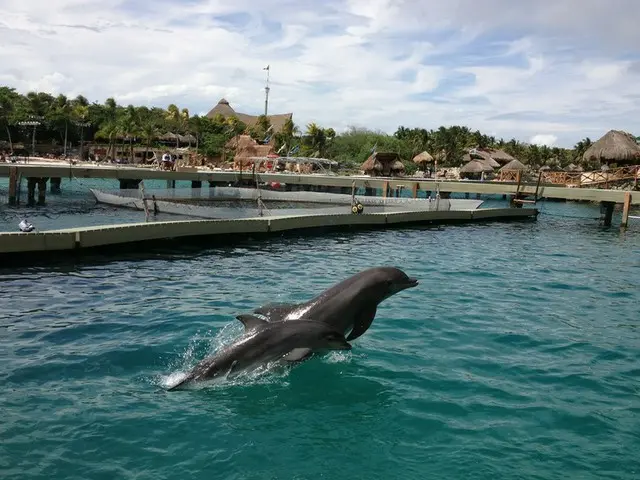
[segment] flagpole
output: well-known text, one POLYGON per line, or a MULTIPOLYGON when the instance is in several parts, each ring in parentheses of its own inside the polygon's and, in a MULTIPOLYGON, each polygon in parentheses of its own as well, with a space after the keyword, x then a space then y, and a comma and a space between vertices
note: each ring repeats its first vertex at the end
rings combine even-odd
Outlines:
POLYGON ((265 106, 264 115, 267 116, 268 114, 268 98, 270 89, 269 84, 270 65, 268 65, 262 69, 267 71, 266 85, 265 90, 265 106))

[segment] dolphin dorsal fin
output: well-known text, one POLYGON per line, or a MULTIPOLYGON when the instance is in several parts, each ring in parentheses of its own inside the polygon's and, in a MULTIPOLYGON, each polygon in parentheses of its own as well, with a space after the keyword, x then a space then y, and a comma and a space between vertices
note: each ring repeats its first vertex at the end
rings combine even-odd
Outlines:
POLYGON ((242 322, 245 328, 245 332, 268 324, 264 319, 252 314, 242 314, 235 317, 242 322))

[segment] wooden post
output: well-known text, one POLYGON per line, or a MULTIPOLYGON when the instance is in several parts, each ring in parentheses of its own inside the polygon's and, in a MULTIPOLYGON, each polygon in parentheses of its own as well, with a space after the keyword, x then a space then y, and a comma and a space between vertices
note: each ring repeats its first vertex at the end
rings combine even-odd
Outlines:
POLYGON ((201 193, 202 181, 193 181, 191 182, 192 192, 192 197, 200 197, 201 193))
POLYGON ((389 187, 389 182, 387 181, 385 181, 383 185, 382 197, 385 198, 387 197, 387 195, 389 187))
POLYGON ((416 198, 418 197, 419 183, 417 182, 413 184, 412 189, 412 198, 416 198))
POLYGON ((44 207, 45 203, 47 178, 39 178, 38 180, 37 178, 38 192, 38 200, 37 204, 44 207))
POLYGON ((613 213, 615 205, 615 202, 603 201, 601 204, 601 212, 604 216, 603 221, 604 226, 611 226, 613 213))
POLYGON ((623 209, 621 225, 623 227, 627 227, 628 223, 629 213, 631 202, 632 197, 630 192, 629 191, 625 193, 625 196, 623 205, 623 209))
POLYGON ((35 205, 35 189, 37 181, 37 179, 35 178, 28 178, 27 181, 27 206, 31 206, 35 205))
POLYGON ((9 196, 8 203, 13 206, 17 204, 17 188, 18 180, 17 167, 10 167, 9 188, 9 196))
POLYGON ((60 194, 61 192, 61 178, 59 177, 52 177, 50 180, 50 192, 54 194, 60 194))

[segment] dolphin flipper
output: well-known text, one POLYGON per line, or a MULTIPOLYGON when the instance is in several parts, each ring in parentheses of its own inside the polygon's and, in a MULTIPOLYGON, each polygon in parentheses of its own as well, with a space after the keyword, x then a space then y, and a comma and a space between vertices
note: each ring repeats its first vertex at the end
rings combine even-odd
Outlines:
POLYGON ((377 311, 377 306, 375 305, 370 308, 365 310, 355 319, 352 330, 346 338, 347 342, 353 340, 357 338, 367 331, 367 330, 371 325, 373 321, 377 311))
POLYGON ((270 303, 257 308, 252 313, 263 315, 267 317, 267 321, 271 321, 280 320, 284 319, 290 312, 299 307, 297 304, 287 303, 270 303))

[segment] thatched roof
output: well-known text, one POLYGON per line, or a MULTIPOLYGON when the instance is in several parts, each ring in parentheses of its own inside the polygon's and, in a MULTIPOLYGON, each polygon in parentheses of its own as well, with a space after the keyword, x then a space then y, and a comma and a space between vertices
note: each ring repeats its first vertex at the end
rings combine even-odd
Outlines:
POLYGON ((219 114, 225 117, 232 116, 236 114, 236 113, 225 98, 221 98, 215 107, 213 107, 207 115, 208 117, 212 118, 219 114))
POLYGON ((473 159, 460 168, 459 173, 476 173, 489 172, 494 171, 492 167, 482 162, 483 161, 473 159))
POLYGON ((624 163, 639 163, 640 159, 640 145, 637 144, 634 137, 630 134, 626 132, 615 130, 611 130, 587 149, 583 156, 584 160, 589 161, 624 163))
POLYGON ((480 151, 476 150, 464 155, 462 160, 464 162, 468 162, 472 160, 478 160, 482 163, 491 167, 494 168, 500 167, 500 164, 492 158, 488 152, 480 151))
POLYGON ((508 164, 510 162, 517 159, 502 150, 496 150, 490 149, 489 151, 492 158, 496 161, 502 165, 508 164))
POLYGON ((402 161, 401 162, 398 158, 397 160, 395 160, 391 166, 391 169, 395 171, 405 171, 405 166, 402 161))
POLYGON ((521 170, 523 171, 527 169, 527 167, 519 161, 515 159, 503 166, 499 171, 514 171, 521 170))
POLYGON ((413 162, 417 164, 422 164, 431 163, 435 160, 434 159, 427 151, 423 151, 423 152, 417 155, 413 158, 413 162))
POLYGON ((367 158, 367 160, 361 165, 361 169, 365 172, 370 172, 375 170, 378 171, 382 171, 383 167, 382 163, 378 160, 375 154, 367 158))
MULTIPOLYGON (((253 126, 257 123, 259 116, 236 112, 230 105, 226 99, 222 98, 207 114, 207 117, 212 118, 219 114, 226 118, 234 116, 239 120, 249 127, 253 126)), ((274 133, 281 131, 286 121, 292 118, 293 113, 285 113, 283 114, 268 115, 267 116, 273 128, 274 133)))
POLYGON ((236 158, 244 158, 266 156, 275 152, 272 144, 264 145, 258 144, 250 135, 239 135, 230 139, 225 145, 225 147, 234 150, 236 158))
POLYGON ((177 140, 181 143, 196 143, 196 137, 190 134, 184 135, 178 134, 171 132, 167 132, 163 134, 156 137, 158 139, 162 141, 173 142, 177 140))

